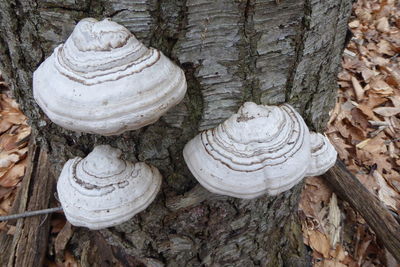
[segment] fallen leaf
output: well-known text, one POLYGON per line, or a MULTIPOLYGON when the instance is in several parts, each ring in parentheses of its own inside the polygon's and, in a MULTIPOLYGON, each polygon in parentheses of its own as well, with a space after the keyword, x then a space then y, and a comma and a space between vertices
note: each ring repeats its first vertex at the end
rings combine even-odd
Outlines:
POLYGON ((369 82, 372 78, 379 74, 379 72, 377 72, 373 71, 368 68, 363 68, 362 72, 361 73, 362 76, 365 82, 369 82))
POLYGON ((26 164, 26 160, 24 160, 19 163, 13 166, 4 176, 0 177, 0 186, 6 187, 13 187, 17 185, 19 183, 25 172, 26 164))
POLYGON ((10 122, 4 119, 1 119, 0 124, 0 133, 3 133, 10 129, 13 124, 10 122))
POLYGON ((324 258, 329 258, 330 246, 327 236, 322 233, 318 231, 308 231, 309 241, 309 246, 314 250, 322 254, 324 258))
POLYGON ((0 136, 0 147, 4 149, 5 150, 11 150, 17 147, 16 142, 17 144, 18 137, 17 135, 11 134, 4 134, 0 136))
POLYGON ((400 113, 400 108, 398 107, 378 107, 373 110, 376 114, 380 114, 379 115, 388 117, 396 115, 400 113))
POLYGON ((379 172, 375 171, 374 170, 373 175, 377 182, 380 188, 378 192, 378 196, 381 201, 394 210, 397 210, 399 199, 399 197, 397 193, 388 185, 383 177, 379 172))
POLYGON ((13 190, 13 188, 5 188, 0 186, 0 200, 4 198, 8 197, 13 190))
POLYGON ((347 25, 351 28, 356 28, 360 26, 360 24, 359 20, 355 20, 351 22, 347 25))
POLYGON ((357 100, 360 101, 364 98, 364 90, 357 79, 354 77, 351 78, 351 79, 355 93, 357 100))
POLYGON ((381 39, 377 45, 378 49, 377 51, 380 53, 385 54, 390 56, 394 56, 396 53, 393 49, 391 45, 387 40, 381 39))
POLYGON ((353 108, 351 111, 351 116, 353 124, 360 127, 364 129, 367 129, 369 126, 368 117, 358 108, 353 108))
POLYGON ((390 28, 389 26, 389 22, 387 17, 383 17, 379 19, 376 22, 376 28, 378 31, 385 32, 389 32, 390 28))
POLYGON ((326 226, 328 235, 329 237, 331 247, 336 247, 336 244, 341 241, 340 240, 341 229, 340 225, 341 219, 341 214, 340 210, 338 206, 336 194, 334 193, 333 193, 329 203, 329 211, 327 221, 328 221, 328 225, 326 226))
POLYGON ((385 81, 378 77, 379 78, 372 79, 372 80, 369 85, 372 89, 381 94, 383 94, 388 95, 393 94, 393 88, 390 87, 385 81))

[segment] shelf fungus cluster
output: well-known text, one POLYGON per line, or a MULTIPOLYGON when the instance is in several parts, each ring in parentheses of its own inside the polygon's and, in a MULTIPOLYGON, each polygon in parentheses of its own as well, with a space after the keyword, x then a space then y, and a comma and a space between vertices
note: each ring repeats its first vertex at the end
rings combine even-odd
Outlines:
POLYGON ((185 160, 190 170, 197 179, 205 188, 214 193, 247 199, 255 198, 264 194, 275 195, 290 189, 306 176, 322 174, 333 165, 336 159, 336 152, 325 136, 309 132, 307 126, 300 115, 289 105, 285 104, 281 106, 269 106, 259 105, 247 101, 237 112, 216 128, 204 131, 191 140, 185 147, 183 152, 185 160))
POLYGON ((106 145, 95 146, 93 151, 84 159, 78 157, 70 160, 65 164, 58 181, 57 186, 58 195, 65 214, 69 222, 76 226, 83 226, 92 229, 100 229, 117 225, 128 220, 136 214, 145 209, 155 198, 161 186, 161 175, 157 169, 144 163, 133 163, 120 159, 121 151, 106 145))
MULTIPOLYGON (((108 19, 100 21, 90 18, 80 21, 66 42, 55 48, 53 54, 42 63, 33 75, 33 93, 35 99, 44 112, 54 123, 73 131, 107 135, 116 135, 129 130, 134 130, 155 122, 168 110, 183 99, 187 86, 183 71, 158 50, 146 47, 140 42, 124 27, 108 19)), ((291 188, 306 176, 322 174, 335 163, 336 152, 326 137, 309 131, 301 116, 290 105, 274 106, 265 106, 247 102, 232 116, 216 128, 202 132, 186 145, 183 152, 185 161, 193 174, 204 187, 214 193, 249 199, 265 194, 276 195, 291 188)), ((65 164, 57 184, 57 191, 65 214, 70 224, 96 229, 110 227, 126 221, 147 207, 155 198, 161 186, 161 175, 157 169, 144 163, 133 163, 120 159, 121 151, 106 145, 97 146, 86 158, 73 158, 65 164)))
POLYGON ((129 130, 134 130, 155 122, 169 109, 179 103, 184 97, 186 90, 186 81, 183 71, 158 50, 146 47, 140 42, 124 27, 108 19, 98 21, 92 18, 86 18, 79 22, 70 36, 65 43, 58 46, 50 57, 45 60, 33 74, 33 88, 34 98, 47 116, 55 123, 65 128, 79 132, 94 133, 104 135, 116 135, 129 130))

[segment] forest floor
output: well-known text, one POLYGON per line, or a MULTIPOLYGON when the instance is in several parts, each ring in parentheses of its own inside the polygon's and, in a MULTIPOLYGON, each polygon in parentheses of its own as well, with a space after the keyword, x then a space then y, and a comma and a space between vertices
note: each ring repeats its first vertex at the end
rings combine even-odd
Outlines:
MULTIPOLYGON (((359 0, 354 6, 349 26, 353 36, 344 51, 341 71, 338 77, 339 91, 336 105, 332 113, 326 133, 338 152, 339 156, 367 189, 381 200, 392 212, 396 217, 400 218, 400 77, 400 1, 392 0, 359 0)), ((314 266, 398 266, 392 256, 380 245, 372 231, 360 215, 351 208, 347 202, 340 201, 320 177, 311 177, 306 179, 299 209, 299 213, 302 223, 305 244, 312 250, 314 266)), ((0 80, 0 156, 0 216, 8 214, 25 171, 30 130, 25 117, 18 108, 17 104, 9 95, 6 84, 0 80)), ((65 248, 64 240, 71 234, 71 226, 62 214, 52 215, 48 252, 48 259, 63 259, 57 263, 47 260, 46 266, 78 266, 73 257, 65 248)), ((15 228, 0 221, 0 230, 12 235, 15 228)))
MULTIPOLYGON (((342 70, 338 75, 339 90, 336 106, 332 112, 326 134, 334 145, 341 159, 346 163, 347 167, 369 191, 378 197, 398 219, 400 212, 400 66, 400 2, 393 0, 360 0, 353 6, 353 13, 349 23, 349 27, 353 35, 344 52, 342 62, 342 70)), ((340 201, 320 177, 311 177, 306 179, 300 206, 305 245, 312 247, 314 266, 397 266, 392 256, 378 243, 374 234, 362 218, 346 202, 340 201)))

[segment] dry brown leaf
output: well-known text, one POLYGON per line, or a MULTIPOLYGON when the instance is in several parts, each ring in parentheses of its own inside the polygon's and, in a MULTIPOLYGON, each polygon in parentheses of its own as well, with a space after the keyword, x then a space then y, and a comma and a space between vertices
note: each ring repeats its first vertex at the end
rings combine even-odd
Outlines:
POLYGON ((2 112, 3 119, 11 124, 18 125, 27 123, 26 122, 26 117, 20 112, 2 112))
MULTIPOLYGON (((15 153, 6 153, 5 151, 1 151, 3 152, 0 152, 0 170, 4 168, 4 169, 8 169, 12 165, 20 160, 20 155, 19 155, 15 153)), ((1 174, 0 177, 2 176, 1 174)))
POLYGON ((384 137, 385 139, 385 134, 382 132, 373 138, 367 139, 368 141, 363 146, 359 146, 359 143, 356 147, 364 150, 369 152, 373 155, 378 156, 387 152, 387 146, 386 148, 384 137))
POLYGON ((1 118, 0 123, 0 133, 3 133, 10 129, 13 124, 10 122, 6 120, 1 118))
POLYGON ((18 137, 17 141, 18 147, 20 147, 22 143, 22 142, 27 141, 29 136, 30 136, 31 132, 31 128, 29 127, 23 127, 18 133, 18 137))
POLYGON ((389 32, 390 28, 389 26, 389 22, 387 17, 383 17, 379 19, 376 22, 376 28, 378 31, 385 32, 389 32))
POLYGON ((391 66, 383 66, 382 69, 384 71, 388 74, 388 76, 386 80, 388 83, 389 84, 398 88, 400 87, 400 69, 397 65, 393 65, 391 66))
POLYGON ((381 39, 377 45, 378 49, 377 51, 380 53, 385 54, 390 56, 394 56, 396 53, 393 49, 392 45, 387 40, 381 39))
POLYGON ((394 116, 390 117, 389 118, 389 126, 393 132, 394 133, 400 133, 400 119, 394 116))
POLYGON ((10 194, 13 190, 13 188, 5 188, 0 186, 0 200, 4 198, 6 198, 10 196, 10 194))
MULTIPOLYGON (((395 53, 400 53, 400 7, 395 0, 359 0, 354 5, 355 19, 348 25, 354 35, 345 49, 343 57, 343 70, 338 76, 340 88, 338 101, 330 120, 327 133, 339 154, 340 158, 344 159, 347 166, 370 192, 386 200, 394 210, 399 210, 400 172, 400 115, 395 108, 400 108, 400 71, 398 55, 395 53), (376 173, 383 174, 379 178, 376 173)), ((354 267, 363 266, 387 266, 388 261, 384 250, 376 243, 374 234, 369 230, 364 220, 349 208, 345 208, 345 217, 347 230, 342 230, 343 234, 348 234, 345 245, 339 244, 336 248, 342 248, 343 253, 339 256, 334 248, 330 246, 330 255, 327 259, 322 248, 313 248, 314 266, 349 266, 354 267)), ((329 216, 329 210, 326 200, 320 200, 311 196, 319 186, 311 185, 306 183, 301 201, 307 200, 312 203, 302 203, 306 220, 305 226, 314 226, 311 228, 303 227, 306 242, 312 245, 311 237, 323 244, 329 232, 329 224, 332 220, 329 216), (319 234, 311 235, 310 231, 318 229, 319 234)))
POLYGON ((318 231, 310 230, 308 230, 309 244, 310 247, 314 250, 320 253, 325 258, 329 258, 330 246, 327 236, 322 233, 318 231))
POLYGON ((25 172, 26 164, 26 160, 24 160, 19 163, 13 166, 4 176, 0 177, 0 186, 6 187, 13 187, 17 185, 19 183, 25 172))
POLYGON ((17 147, 16 143, 18 139, 18 136, 13 134, 4 134, 0 136, 0 147, 5 150, 11 150, 17 147))
POLYGON ((340 240, 341 229, 340 225, 341 219, 341 213, 339 208, 338 205, 336 194, 333 193, 329 203, 329 211, 327 219, 327 227, 326 225, 328 235, 330 242, 331 247, 336 247, 336 244, 341 241, 340 240))
POLYGON ((388 117, 396 115, 400 113, 400 107, 379 107, 372 110, 377 114, 378 114, 382 116, 388 117))
POLYGON ((355 93, 357 100, 360 101, 364 98, 364 90, 357 79, 354 77, 351 78, 352 83, 355 93))
POLYGON ((390 96, 389 98, 394 106, 395 107, 396 107, 400 108, 400 95, 393 95, 395 96, 390 96))
POLYGON ((371 58, 371 62, 375 64, 375 65, 384 66, 388 65, 390 62, 390 60, 381 56, 375 56, 371 58))
POLYGON ((377 117, 376 116, 373 112, 371 107, 369 105, 365 104, 360 104, 357 106, 357 110, 358 109, 364 114, 369 118, 367 119, 373 120, 377 117))
POLYGON ((341 81, 351 81, 352 77, 352 75, 347 71, 345 70, 343 71, 338 74, 338 79, 341 81))
POLYGON ((362 72, 361 73, 362 76, 365 82, 369 82, 372 78, 379 74, 379 72, 373 71, 368 68, 363 68, 362 72))
POLYGON ((373 175, 377 182, 380 188, 378 192, 378 196, 381 201, 394 210, 397 210, 399 206, 398 207, 399 201, 399 195, 388 185, 383 177, 378 171, 373 171, 373 175))
POLYGON ((346 144, 344 140, 339 135, 335 134, 330 134, 329 137, 336 150, 338 153, 339 158, 340 158, 345 161, 348 161, 349 155, 349 149, 352 147, 350 145, 346 144))
POLYGON ((369 85, 370 85, 370 87, 378 93, 386 95, 390 95, 393 94, 393 88, 388 85, 381 77, 374 77, 376 78, 372 79, 369 85))
POLYGON ((368 117, 364 114, 362 110, 358 108, 353 108, 351 111, 351 116, 353 124, 354 125, 361 128, 366 130, 369 126, 368 117))
POLYGON ((361 25, 360 24, 359 20, 355 20, 351 22, 347 25, 351 28, 357 28, 361 25))

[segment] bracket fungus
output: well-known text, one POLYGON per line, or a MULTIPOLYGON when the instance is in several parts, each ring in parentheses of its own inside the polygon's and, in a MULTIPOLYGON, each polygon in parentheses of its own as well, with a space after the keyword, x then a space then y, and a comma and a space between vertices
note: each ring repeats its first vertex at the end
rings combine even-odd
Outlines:
POLYGON ((70 160, 65 164, 58 180, 57 187, 59 198, 68 221, 75 226, 83 226, 92 229, 100 229, 120 224, 128 220, 136 214, 145 209, 155 198, 161 186, 161 175, 157 169, 142 162, 134 164, 120 159, 121 151, 106 145, 95 146, 93 151, 84 159, 78 157, 70 160))
POLYGON ((215 128, 202 132, 186 144, 183 152, 184 158, 190 170, 195 177, 205 188, 214 193, 247 199, 255 198, 264 194, 275 195, 290 189, 299 182, 309 173, 311 157, 319 154, 312 154, 310 142, 310 134, 307 126, 302 118, 290 105, 274 106, 258 105, 251 102, 246 102, 237 113, 215 128))
POLYGON ((44 61, 34 73, 33 78, 33 92, 35 100, 49 118, 55 123, 65 128, 79 132, 95 133, 103 135, 116 135, 129 130, 134 130, 155 122, 168 110, 182 100, 186 92, 186 82, 184 72, 161 52, 155 49, 145 47, 128 29, 108 19, 98 21, 92 18, 86 18, 79 22, 66 42, 56 47, 52 55, 44 61))

